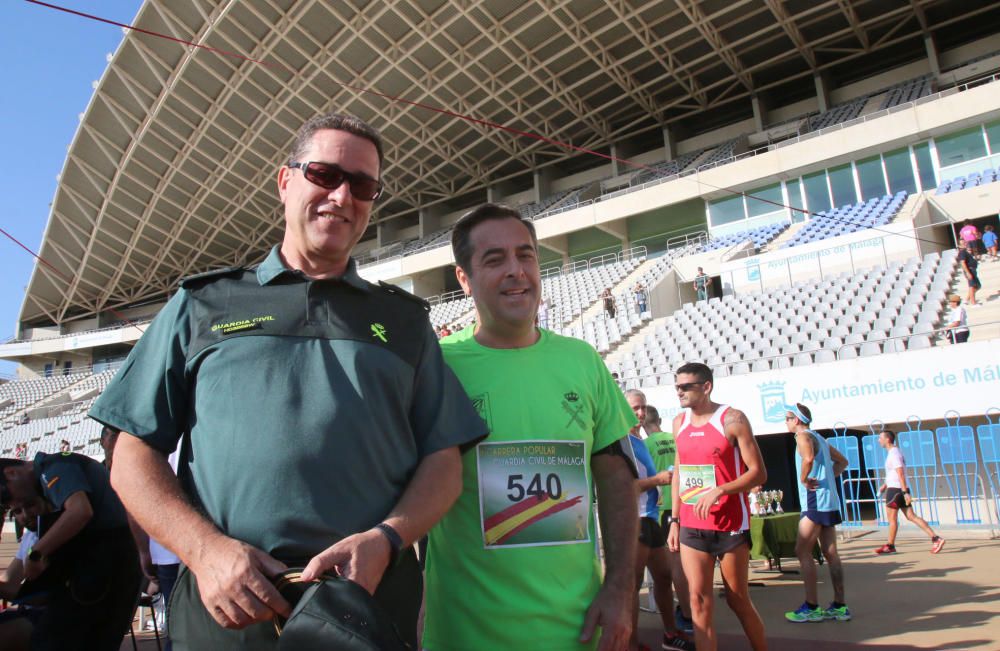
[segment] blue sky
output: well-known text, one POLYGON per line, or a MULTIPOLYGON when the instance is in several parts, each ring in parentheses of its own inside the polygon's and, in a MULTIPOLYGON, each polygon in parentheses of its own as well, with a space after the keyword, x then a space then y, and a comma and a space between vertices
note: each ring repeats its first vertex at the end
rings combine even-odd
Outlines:
MULTIPOLYGON (((106 55, 115 50, 124 35, 119 28, 18 0, 6 0, 0 9, 0 48, 5 66, 5 79, 0 96, 0 154, 1 158, 0 193, 7 203, 0 213, 0 227, 37 252, 41 241, 57 182, 70 143, 93 92, 92 82, 100 78, 107 64, 106 55)), ((14 334, 19 310, 35 259, 4 236, 0 236, 0 342, 14 334)), ((142 0, 54 0, 54 4, 125 23, 131 23, 142 0)), ((14 365, 0 361, 0 373, 13 373, 14 365)))

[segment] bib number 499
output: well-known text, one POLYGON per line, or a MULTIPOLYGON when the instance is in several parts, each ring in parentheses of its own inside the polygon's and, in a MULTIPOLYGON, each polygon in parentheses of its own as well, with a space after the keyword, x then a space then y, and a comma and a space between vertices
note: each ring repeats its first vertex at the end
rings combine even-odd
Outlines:
POLYGON ((509 475, 507 485, 508 490, 507 497, 512 502, 519 502, 527 496, 532 496, 540 499, 546 496, 554 500, 559 499, 562 494, 562 485, 559 476, 553 472, 546 476, 544 482, 540 473, 536 473, 529 480, 526 487, 524 483, 525 477, 520 474, 509 475))
POLYGON ((700 477, 688 477, 684 482, 684 488, 700 488, 704 487, 704 479, 700 477))

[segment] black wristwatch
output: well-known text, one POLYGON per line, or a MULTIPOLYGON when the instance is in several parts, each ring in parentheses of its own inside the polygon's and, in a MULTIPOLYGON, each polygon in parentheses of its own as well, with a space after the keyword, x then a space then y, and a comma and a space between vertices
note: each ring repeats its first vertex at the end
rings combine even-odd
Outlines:
POLYGON ((400 552, 403 546, 403 540, 396 530, 390 525, 384 522, 376 524, 374 528, 380 531, 390 543, 390 557, 388 567, 393 567, 396 563, 400 552))
POLYGON ((905 494, 910 494, 910 489, 907 489, 902 492, 905 494))
POLYGON ((43 558, 42 554, 30 547, 28 553, 26 557, 28 561, 35 562, 41 561, 43 558))
POLYGON ((679 525, 680 523, 679 517, 671 516, 667 519, 668 526, 673 524, 675 523, 679 525))

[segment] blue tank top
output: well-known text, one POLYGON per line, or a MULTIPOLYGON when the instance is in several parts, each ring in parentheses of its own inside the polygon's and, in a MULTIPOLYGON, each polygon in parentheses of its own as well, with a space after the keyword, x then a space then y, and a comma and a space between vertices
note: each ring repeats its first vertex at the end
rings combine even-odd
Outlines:
MULTIPOLYGON (((654 476, 657 472, 651 456, 643 441, 630 433, 629 438, 636 464, 639 480, 654 476)), ((658 520, 658 506, 659 490, 656 486, 641 492, 638 499, 638 506, 639 516, 658 520)))
MULTIPOLYGON (((839 511, 839 500, 836 485, 836 478, 833 472, 833 463, 828 442, 817 433, 811 430, 806 430, 816 443, 816 452, 811 471, 809 477, 816 479, 819 484, 817 490, 809 490, 799 481, 797 482, 799 492, 800 508, 804 511, 819 511, 824 512, 839 511)), ((795 458, 796 470, 796 479, 801 478, 802 458, 796 446, 795 458)))

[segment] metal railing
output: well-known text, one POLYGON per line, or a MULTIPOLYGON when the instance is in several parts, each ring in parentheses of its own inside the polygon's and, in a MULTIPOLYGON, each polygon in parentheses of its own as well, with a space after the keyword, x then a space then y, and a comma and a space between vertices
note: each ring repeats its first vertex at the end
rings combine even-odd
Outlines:
MULTIPOLYGON (((857 348, 870 343, 878 344, 881 350, 879 354, 888 353, 904 352, 910 350, 908 344, 909 340, 915 337, 926 337, 930 339, 948 339, 947 334, 956 328, 945 327, 933 329, 927 332, 893 336, 869 340, 851 344, 845 343, 836 350, 836 357, 838 361, 842 360, 841 352, 849 348, 857 348), (887 350, 884 345, 886 342, 904 340, 908 340, 906 345, 903 349, 887 350)), ((985 323, 973 324, 965 324, 970 333, 970 341, 973 340, 971 336, 975 329, 979 329, 989 326, 995 326, 1000 325, 1000 321, 990 321, 985 323)))

